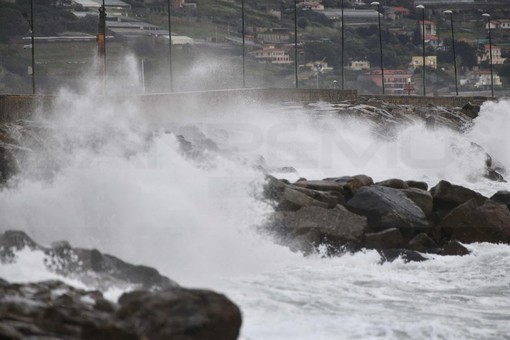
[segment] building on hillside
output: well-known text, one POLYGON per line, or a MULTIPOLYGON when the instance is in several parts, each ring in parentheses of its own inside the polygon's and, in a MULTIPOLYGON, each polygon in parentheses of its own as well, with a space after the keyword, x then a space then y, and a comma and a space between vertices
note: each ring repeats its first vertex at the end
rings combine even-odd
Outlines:
POLYGON ((290 64, 291 62, 290 57, 289 50, 285 48, 277 48, 273 45, 268 45, 261 49, 256 50, 249 52, 249 55, 253 56, 257 61, 262 63, 281 64, 290 64))
POLYGON ((498 22, 498 29, 505 30, 509 30, 510 28, 510 19, 499 19, 498 22))
MULTIPOLYGON (((425 66, 431 67, 432 68, 437 69, 437 56, 425 56, 425 66)), ((414 68, 418 68, 423 66, 423 56, 412 56, 411 65, 414 68)))
POLYGON ((354 60, 350 62, 349 66, 345 67, 348 69, 356 71, 365 70, 371 69, 370 68, 370 62, 365 60, 354 60))
MULTIPOLYGON (((344 22, 349 24, 350 26, 357 25, 372 25, 377 24, 378 18, 378 12, 374 9, 355 9, 349 8, 344 10, 344 22)), ((336 9, 328 8, 319 12, 322 14, 328 18, 328 19, 333 21, 333 27, 341 27, 341 23, 342 13, 341 9, 336 9)))
MULTIPOLYGON (((414 94, 414 90, 413 73, 408 70, 395 70, 389 69, 384 71, 384 78, 385 90, 386 94, 395 95, 410 95, 414 94)), ((377 86, 382 87, 381 70, 371 70, 364 73, 362 77, 366 79, 370 80, 376 84, 377 86)))
POLYGON ((488 30, 489 30, 489 26, 490 28, 492 30, 496 30, 498 27, 499 21, 497 20, 491 20, 489 25, 489 22, 485 22, 485 29, 488 30))
POLYGON ((304 10, 324 10, 324 6, 318 1, 304 1, 297 6, 301 8, 304 10))
POLYGON ((397 7, 390 7, 386 8, 384 15, 387 20, 396 21, 400 20, 405 16, 409 15, 410 11, 407 8, 399 6, 397 7))
MULTIPOLYGON (((461 79, 461 85, 471 85, 475 88, 481 90, 490 90, 492 85, 491 82, 491 74, 490 70, 478 70, 472 72, 468 74, 466 78, 461 79)), ((501 87, 502 83, 500 77, 495 73, 493 73, 493 77, 494 87, 501 87)))
MULTIPOLYGON (((489 44, 485 44, 479 52, 480 52, 477 56, 477 60, 478 64, 487 63, 490 61, 490 51, 491 49, 489 44)), ((504 64, 504 63, 506 59, 502 57, 501 47, 493 44, 492 47, 492 64, 497 65, 504 64)))
POLYGON ((365 0, 347 0, 350 2, 351 6, 356 7, 365 7, 367 6, 367 2, 366 4, 365 0))
POLYGON ((273 28, 256 34, 256 42, 260 44, 286 44, 290 43, 291 37, 289 29, 285 28, 273 28))
POLYGON ((431 35, 426 35, 425 38, 425 44, 435 49, 436 50, 440 50, 444 49, 444 41, 437 36, 431 35))
POLYGON ((425 29, 425 36, 437 36, 437 28, 435 23, 431 21, 427 20, 424 21, 420 20, 418 21, 420 32, 420 33, 423 37, 423 29, 425 29))
POLYGON ((171 7, 175 9, 182 8, 184 8, 185 4, 185 0, 171 0, 171 7))
MULTIPOLYGON (((128 4, 120 0, 105 0, 105 5, 107 16, 112 17, 117 17, 128 16, 131 10, 131 5, 128 4)), ((78 5, 84 10, 88 10, 92 12, 98 13, 98 9, 102 6, 102 1, 98 0, 73 0, 73 4, 78 5)))
POLYGON ((328 72, 333 70, 333 68, 328 65, 328 63, 324 60, 320 60, 322 61, 318 61, 310 62, 306 63, 305 66, 306 67, 313 71, 320 70, 320 72, 328 72))

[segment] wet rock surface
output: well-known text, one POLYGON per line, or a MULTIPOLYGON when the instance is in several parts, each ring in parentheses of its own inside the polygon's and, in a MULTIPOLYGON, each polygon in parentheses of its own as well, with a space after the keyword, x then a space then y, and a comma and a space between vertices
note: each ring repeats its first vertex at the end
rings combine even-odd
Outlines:
MULTIPOLYGON (((426 260, 425 253, 447 255, 464 255, 470 253, 461 243, 488 242, 510 244, 510 211, 508 207, 508 192, 499 192, 490 199, 470 189, 442 180, 426 192, 427 186, 418 181, 405 181, 398 179, 391 179, 374 184, 371 180, 359 185, 353 178, 371 178, 365 175, 356 175, 314 180, 301 179, 295 183, 269 177, 266 186, 266 194, 284 186, 289 190, 302 187, 319 189, 323 192, 334 192, 336 196, 343 195, 334 207, 311 205, 290 209, 276 200, 277 211, 265 226, 275 237, 278 242, 305 254, 317 252, 323 255, 337 255, 362 249, 375 249, 379 251, 383 261, 391 261, 400 256, 404 261, 426 260), (353 188, 352 183, 357 183, 353 188)), ((302 194, 311 196, 314 190, 309 191, 302 194)), ((266 195, 269 200, 274 202, 274 196, 266 195)))
POLYGON ((117 303, 106 300, 99 291, 87 291, 74 288, 59 281, 46 281, 37 283, 15 284, 0 279, 0 339, 7 339, 162 339, 180 339, 185 340, 208 339, 237 339, 241 323, 241 314, 239 308, 224 296, 208 290, 185 289, 178 287, 168 288, 157 292, 135 291, 122 295, 117 303))
POLYGON ((25 233, 21 231, 7 231, 0 235, 0 263, 16 262, 16 252, 26 248, 43 252, 45 265, 49 270, 65 277, 74 278, 98 289, 104 290, 112 286, 137 288, 142 289, 159 290, 179 286, 174 281, 160 274, 156 269, 146 266, 129 264, 113 256, 102 253, 95 249, 72 248, 68 242, 63 241, 53 243, 51 247, 44 247, 36 243, 25 233))

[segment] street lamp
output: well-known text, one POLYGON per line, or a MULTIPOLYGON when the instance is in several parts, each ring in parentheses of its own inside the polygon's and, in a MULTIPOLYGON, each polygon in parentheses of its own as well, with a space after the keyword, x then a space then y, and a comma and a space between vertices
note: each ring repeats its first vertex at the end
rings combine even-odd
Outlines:
POLYGON ((422 69, 423 90, 423 96, 426 96, 426 92, 425 73, 425 63, 426 65, 425 58, 425 10, 424 12, 425 7, 422 5, 417 5, 416 8, 422 10, 422 64, 423 62, 422 69))
POLYGON ((384 74, 383 59, 382 41, 381 24, 381 16, 380 3, 378 2, 372 2, 371 5, 373 6, 377 6, 378 10, 378 25, 379 35, 380 55, 380 61, 381 73, 382 91, 383 96, 385 93, 385 91, 384 74))
POLYGON ((344 90, 344 0, 341 0, 341 67, 342 71, 341 86, 342 90, 344 90))
POLYGON ((453 21, 453 12, 450 10, 445 10, 444 13, 450 15, 451 30, 452 40, 453 61, 454 65, 455 81, 456 94, 457 96, 459 95, 458 88, 457 69, 456 55, 455 44, 454 30, 453 21))
POLYGON ((35 81, 35 56, 34 35, 34 30, 33 9, 33 0, 30 0, 30 19, 26 13, 23 13, 24 18, 28 21, 30 29, 31 37, 31 58, 32 78, 32 94, 36 94, 35 81))
POLYGON ((106 11, 105 4, 104 0, 103 0, 100 8, 99 9, 99 14, 98 33, 96 39, 98 49, 97 50, 99 60, 98 61, 101 65, 99 70, 102 74, 103 78, 103 82, 105 81, 106 71, 106 11))
POLYGON ((243 88, 247 87, 246 86, 245 75, 245 1, 243 0, 241 1, 242 7, 241 5, 242 13, 242 68, 243 84, 243 88))
POLYGON ((295 87, 297 90, 298 86, 298 58, 297 39, 297 0, 294 0, 294 31, 295 37, 294 41, 295 57, 294 55, 295 63, 295 87))
POLYGON ((487 18, 488 27, 489 41, 489 60, 490 64, 491 84, 491 96, 494 97, 494 87, 493 68, 492 49, 491 30, 491 18, 490 14, 486 13, 483 13, 482 16, 487 18))
POLYGON ((172 46, 171 17, 171 0, 168 0, 168 21, 169 41, 169 66, 170 86, 170 91, 173 92, 174 90, 173 74, 172 61, 172 46))

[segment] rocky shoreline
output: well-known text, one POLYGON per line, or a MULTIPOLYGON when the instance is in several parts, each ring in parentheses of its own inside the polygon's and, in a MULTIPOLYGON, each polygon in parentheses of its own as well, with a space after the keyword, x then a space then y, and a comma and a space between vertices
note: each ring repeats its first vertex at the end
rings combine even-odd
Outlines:
POLYGON ((0 264, 16 263, 17 252, 27 249, 44 253, 44 264, 48 270, 67 278, 79 280, 95 290, 78 289, 60 281, 48 281, 28 283, 9 283, 0 277, 0 339, 25 339, 29 338, 62 339, 201 339, 237 339, 242 322, 240 309, 225 296, 209 290, 191 289, 184 288, 150 267, 129 264, 113 256, 102 253, 94 249, 73 248, 66 242, 58 242, 49 247, 44 247, 36 243, 22 231, 7 231, 0 235, 0 264), (115 302, 106 299, 101 292, 114 287, 123 288, 127 291, 115 302))
POLYGON ((425 260, 424 253, 447 255, 464 255, 470 253, 462 244, 479 242, 510 243, 510 191, 500 191, 488 198, 470 189, 443 181, 431 188, 424 182, 390 179, 376 183, 367 175, 358 175, 318 180, 301 179, 293 183, 268 176, 264 197, 274 203, 275 211, 264 228, 274 235, 277 241, 293 250, 307 254, 318 252, 327 255, 335 255, 367 249, 379 250, 383 260, 392 260, 400 255, 406 260, 425 260))
MULTIPOLYGON (((345 253, 376 249, 381 256, 381 262, 392 261, 399 257, 406 261, 427 261, 427 254, 452 255, 466 255, 470 251, 463 245, 475 242, 510 243, 510 192, 500 191, 489 198, 467 188, 442 180, 430 189, 427 183, 393 178, 375 183, 368 174, 312 180, 302 178, 294 183, 268 175, 263 196, 274 208, 274 212, 260 229, 271 234, 276 242, 305 255, 318 253, 324 256, 340 256, 345 253)), ((22 231, 0 231, 0 264, 15 264, 18 251, 25 249, 42 253, 48 270, 64 277, 78 280, 94 290, 85 291, 58 281, 47 281, 35 283, 10 283, 0 278, 0 339, 38 338, 57 339, 237 339, 242 321, 240 309, 225 296, 211 291, 183 288, 153 268, 129 264, 115 257, 93 249, 74 248, 66 241, 57 242, 48 247, 40 246, 22 231), (127 292, 116 302, 107 300, 102 293, 111 287, 119 287, 127 292)), ((390 138, 395 127, 421 121, 430 127, 440 126, 462 131, 478 113, 480 106, 466 104, 463 108, 425 107, 386 104, 378 99, 337 105, 343 114, 356 116, 373 122, 382 138, 390 138)), ((29 151, 39 143, 30 130, 38 128, 15 125, 0 127, 0 187, 22 169, 19 154, 29 151)), ((218 146, 198 130, 192 129, 185 135, 176 135, 181 154, 192 159, 199 159, 210 151, 218 151, 218 146)), ((488 155, 486 177, 499 181, 504 180, 488 155)), ((263 161, 253 166, 263 173, 271 173, 263 161)))

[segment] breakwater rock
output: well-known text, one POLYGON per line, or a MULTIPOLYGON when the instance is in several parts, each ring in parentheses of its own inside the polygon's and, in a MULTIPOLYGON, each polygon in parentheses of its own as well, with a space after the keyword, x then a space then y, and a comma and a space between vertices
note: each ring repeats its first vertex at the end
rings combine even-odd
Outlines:
POLYGON ((59 281, 48 281, 24 284, 12 284, 0 279, 0 338, 5 339, 127 339, 173 339, 192 340, 221 339, 228 340, 237 338, 241 324, 241 316, 239 308, 224 296, 208 290, 187 289, 178 287, 168 288, 157 292, 135 291, 122 295, 116 303, 106 300, 99 291, 87 291, 74 288, 59 281))
POLYGON ((316 180, 301 179, 294 183, 268 176, 264 193, 266 198, 274 203, 275 211, 265 226, 274 236, 278 242, 298 251, 308 254, 318 251, 331 255, 364 249, 377 249, 385 260, 392 260, 400 254, 404 259, 417 260, 425 259, 418 253, 429 253, 447 255, 463 255, 469 252, 461 243, 486 242, 510 244, 510 212, 508 206, 510 193, 501 191, 489 198, 467 188, 443 181, 429 189, 426 183, 417 181, 404 181, 400 179, 390 179, 376 183, 367 175, 358 175, 316 180))
POLYGON ((44 254, 44 264, 49 270, 67 278, 79 280, 92 290, 81 290, 57 280, 21 284, 8 282, 0 278, 0 339, 21 339, 34 338, 57 339, 220 339, 230 340, 238 337, 242 320, 240 309, 225 296, 208 290, 181 288, 177 283, 162 275, 154 268, 129 264, 115 257, 98 251, 72 247, 65 241, 53 243, 49 248, 39 245, 21 231, 7 231, 0 235, 0 264, 15 264, 21 251, 40 252, 44 254), (122 289, 129 292, 123 294, 116 303, 106 299, 101 292, 111 288, 122 289))
POLYGON ((27 248, 33 251, 41 251, 44 255, 44 264, 48 270, 65 277, 76 279, 96 289, 105 290, 113 286, 134 289, 161 290, 174 287, 179 287, 177 283, 159 273, 156 269, 146 266, 129 264, 116 257, 102 253, 96 249, 73 248, 67 241, 54 242, 51 246, 47 247, 38 244, 22 231, 5 231, 0 237, 0 263, 11 263, 16 261, 17 252, 27 248))

